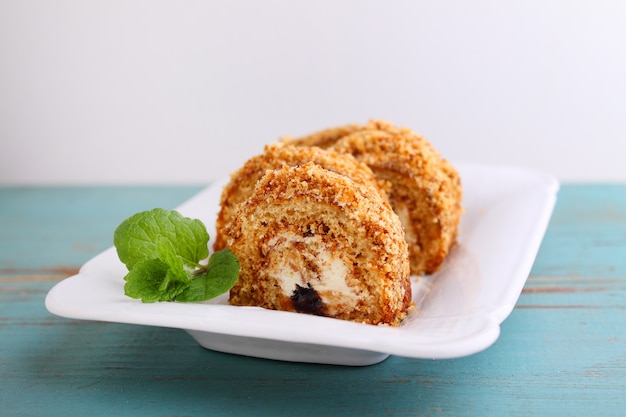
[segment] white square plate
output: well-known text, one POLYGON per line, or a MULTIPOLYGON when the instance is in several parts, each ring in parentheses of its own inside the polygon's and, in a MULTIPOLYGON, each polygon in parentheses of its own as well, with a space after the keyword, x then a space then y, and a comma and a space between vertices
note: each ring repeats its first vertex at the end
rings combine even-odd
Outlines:
MULTIPOLYGON (((405 357, 439 359, 466 356, 487 348, 499 337, 500 325, 513 309, 530 271, 551 216, 559 186, 557 180, 549 175, 518 168, 457 164, 463 183, 465 212, 460 225, 458 241, 439 272, 430 276, 413 278, 413 298, 417 307, 398 328, 376 326, 302 314, 228 305, 227 294, 205 303, 183 303, 165 302, 148 304, 126 297, 123 289, 126 270, 112 247, 87 262, 77 274, 55 285, 46 296, 46 307, 51 313, 69 318, 158 326, 185 329, 204 347, 213 350, 279 360, 349 365, 368 365, 382 361, 391 354, 405 357)), ((213 184, 177 208, 184 215, 202 220, 213 237, 221 192, 227 178, 213 184)))

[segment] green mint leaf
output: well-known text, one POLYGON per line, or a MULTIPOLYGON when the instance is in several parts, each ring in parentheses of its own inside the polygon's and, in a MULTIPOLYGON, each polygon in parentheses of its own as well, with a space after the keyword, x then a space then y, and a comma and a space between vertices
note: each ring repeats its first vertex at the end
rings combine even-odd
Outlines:
POLYGON ((159 259, 169 266, 169 272, 172 276, 171 278, 185 283, 189 283, 190 277, 185 267, 185 263, 181 257, 178 254, 172 242, 163 236, 159 235, 155 241, 156 252, 159 259))
POLYGON ((193 279, 189 287, 176 297, 177 301, 191 302, 194 301, 202 301, 214 298, 230 290, 238 278, 240 266, 237 257, 228 249, 223 249, 212 254, 205 271, 193 279))
POLYGON ((208 257, 208 246, 209 236, 203 223, 199 220, 184 217, 177 212, 158 208, 133 215, 120 224, 114 234, 114 242, 119 258, 127 267, 129 271, 124 278, 126 282, 124 288, 125 294, 130 297, 140 299, 144 302, 169 301, 203 301, 217 296, 229 290, 238 278, 239 264, 235 255, 229 250, 223 250, 215 253, 210 257, 206 266, 200 263, 208 257))
MULTIPOLYGON (((173 249, 173 253, 188 266, 197 266, 198 262, 208 257, 208 248, 207 244, 209 237, 205 227, 200 220, 184 217, 178 212, 158 208, 138 213, 130 217, 119 225, 114 234, 114 244, 120 259, 130 271, 137 263, 151 259, 159 258, 171 248, 165 249, 165 241, 169 241, 173 249)), ((173 257, 168 255, 164 260, 169 264, 173 257)))
POLYGON ((125 294, 130 297, 140 299, 146 303, 161 301, 170 301, 183 292, 189 285, 188 279, 181 281, 172 271, 169 265, 158 259, 151 259, 136 264, 124 278, 126 282, 124 288, 125 294))

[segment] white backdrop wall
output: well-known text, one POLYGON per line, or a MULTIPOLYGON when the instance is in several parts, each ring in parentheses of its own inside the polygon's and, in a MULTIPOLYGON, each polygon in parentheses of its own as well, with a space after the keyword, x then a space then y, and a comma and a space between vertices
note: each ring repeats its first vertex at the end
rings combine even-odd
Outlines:
POLYGON ((427 137, 449 160, 495 164, 519 165, 551 172, 564 181, 626 181, 626 1, 582 1, 554 0, 496 1, 248 0, 210 1, 118 0, 0 0, 0 184, 131 184, 204 183, 232 172, 269 142, 288 134, 297 135, 336 125, 383 118, 412 128, 427 137))

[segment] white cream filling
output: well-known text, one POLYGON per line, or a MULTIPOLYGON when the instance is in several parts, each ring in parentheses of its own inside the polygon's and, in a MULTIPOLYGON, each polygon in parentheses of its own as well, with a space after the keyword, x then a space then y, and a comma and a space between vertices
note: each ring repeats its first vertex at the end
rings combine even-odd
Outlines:
POLYGON ((322 301, 326 306, 330 314, 334 314, 339 309, 343 310, 355 308, 360 297, 345 281, 349 271, 348 267, 342 259, 333 255, 331 251, 325 249, 320 236, 303 237, 298 235, 291 234, 278 236, 267 243, 270 248, 270 256, 278 262, 271 262, 269 275, 277 281, 284 295, 291 297, 297 285, 305 288, 308 284, 315 290, 322 301), (295 244, 304 245, 304 250, 298 250, 295 244), (311 270, 307 265, 313 264, 315 268, 311 270), (280 256, 271 256, 279 253, 283 254, 280 256))
POLYGON ((412 223, 408 208, 405 204, 396 203, 394 209, 399 218, 404 230, 405 234, 406 241, 411 245, 417 243, 417 235, 414 227, 412 223))
POLYGON ((345 296, 353 296, 353 291, 347 284, 345 279, 348 273, 348 268, 342 260, 332 256, 329 252, 323 250, 318 252, 316 259, 320 272, 319 282, 314 287, 318 292, 331 291, 337 292, 345 296))

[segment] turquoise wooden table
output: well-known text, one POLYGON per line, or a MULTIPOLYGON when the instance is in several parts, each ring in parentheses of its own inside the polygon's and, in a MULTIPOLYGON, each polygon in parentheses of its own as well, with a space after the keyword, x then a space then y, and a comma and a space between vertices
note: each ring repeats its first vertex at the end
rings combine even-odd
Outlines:
POLYGON ((567 185, 562 185, 555 211, 527 284, 512 314, 503 324, 500 338, 489 349, 468 357, 449 360, 421 360, 393 357, 370 367, 349 367, 278 362, 202 350, 183 330, 63 319, 49 314, 44 306, 45 294, 60 280, 75 273, 81 264, 111 245, 112 231, 128 214, 159 206, 172 208, 199 191, 201 187, 136 187, 0 188, 0 414, 10 416, 341 416, 449 415, 466 416, 626 416, 626 185, 567 185))

